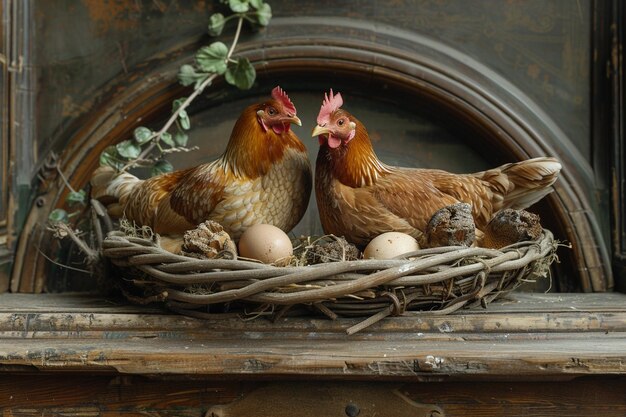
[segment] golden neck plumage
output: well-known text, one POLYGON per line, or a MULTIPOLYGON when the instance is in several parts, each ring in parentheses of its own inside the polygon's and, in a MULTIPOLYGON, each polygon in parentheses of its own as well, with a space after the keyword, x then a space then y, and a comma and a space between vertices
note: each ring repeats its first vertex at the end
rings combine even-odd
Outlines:
POLYGON ((332 149, 326 144, 322 145, 319 152, 317 160, 317 169, 321 172, 331 172, 333 177, 337 179, 343 184, 355 188, 372 185, 382 176, 391 171, 391 167, 387 166, 379 160, 374 151, 366 129, 363 124, 353 117, 350 119, 356 123, 356 132, 354 138, 346 145, 342 145, 336 149, 332 149))
POLYGON ((245 109, 233 128, 230 139, 225 152, 221 158, 221 162, 226 170, 230 170, 236 176, 253 179, 266 174, 274 164, 282 159, 285 152, 289 147, 306 153, 306 148, 291 129, 278 135, 270 128, 265 132, 257 119, 257 113, 260 105, 254 105, 245 109))

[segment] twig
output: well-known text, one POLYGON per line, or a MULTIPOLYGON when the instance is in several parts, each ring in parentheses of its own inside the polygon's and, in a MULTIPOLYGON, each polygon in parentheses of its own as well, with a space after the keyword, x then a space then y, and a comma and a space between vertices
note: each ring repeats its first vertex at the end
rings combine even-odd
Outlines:
POLYGON ((49 257, 39 248, 37 248, 37 249, 42 256, 47 260, 55 265, 71 270, 84 273, 87 274, 92 275, 92 272, 82 269, 62 264, 54 260, 49 257))
POLYGON ((65 232, 70 238, 79 248, 87 257, 89 262, 93 262, 98 259, 98 253, 89 247, 86 242, 79 238, 71 228, 67 224, 59 222, 53 226, 65 232))
POLYGON ((338 317, 338 315, 323 304, 320 302, 315 302, 317 303, 313 303, 313 306, 332 320, 336 320, 338 317))
POLYGON ((90 210, 91 218, 92 223, 95 234, 95 249, 97 250, 101 249, 102 245, 102 241, 104 240, 104 236, 102 228, 98 217, 98 210, 92 206, 90 210))
POLYGON ((94 210, 99 218, 103 220, 105 224, 106 232, 107 233, 113 230, 113 225, 112 221, 107 212, 106 208, 98 200, 92 199, 90 201, 92 210, 94 210))
POLYGON ((165 149, 162 152, 164 155, 173 153, 184 152, 188 152, 201 149, 197 146, 193 146, 189 148, 183 147, 179 147, 175 148, 165 149))
POLYGON ((55 167, 59 175, 68 189, 72 192, 76 192, 74 188, 72 187, 67 179, 61 170, 59 166, 60 164, 60 160, 56 165, 55 167))
POLYGON ((236 31, 231 48, 230 48, 226 58, 227 62, 231 57, 239 38, 241 31, 244 18, 243 17, 239 17, 238 23, 236 31))
POLYGON ((386 317, 390 315, 393 308, 392 304, 390 306, 368 318, 346 329, 346 334, 351 335, 360 331, 361 330, 374 324, 386 317))

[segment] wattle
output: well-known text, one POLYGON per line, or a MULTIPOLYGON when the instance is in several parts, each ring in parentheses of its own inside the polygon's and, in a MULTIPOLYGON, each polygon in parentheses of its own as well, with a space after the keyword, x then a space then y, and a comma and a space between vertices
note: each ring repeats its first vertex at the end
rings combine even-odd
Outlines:
POLYGON ((333 149, 334 149, 340 146, 341 144, 341 139, 331 134, 329 134, 328 137, 328 146, 333 149))
POLYGON ((285 132, 285 131, 289 131, 290 127, 290 125, 288 124, 278 123, 273 125, 272 126, 272 130, 277 134, 281 134, 285 132))

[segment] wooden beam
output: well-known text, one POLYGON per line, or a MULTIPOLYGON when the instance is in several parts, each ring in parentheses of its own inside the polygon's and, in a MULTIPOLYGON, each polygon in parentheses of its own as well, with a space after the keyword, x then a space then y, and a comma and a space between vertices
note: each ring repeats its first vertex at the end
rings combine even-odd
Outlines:
POLYGON ((388 318, 352 336, 347 336, 345 330, 360 319, 285 318, 273 323, 262 318, 246 321, 238 319, 216 320, 199 320, 169 313, 159 309, 108 303, 104 300, 81 295, 5 295, 0 297, 0 368, 13 370, 76 371, 140 374, 198 375, 209 376, 231 375, 243 378, 312 376, 368 379, 377 378, 419 380, 437 378, 458 379, 494 377, 514 380, 522 378, 571 378, 584 375, 624 375, 626 371, 626 297, 622 294, 518 294, 484 308, 464 310, 457 314, 388 318))
POLYGON ((272 382, 264 381, 248 383, 210 379, 163 379, 134 376, 80 375, 71 374, 61 378, 51 375, 21 375, 0 379, 0 398, 5 416, 57 416, 74 417, 131 416, 198 417, 220 415, 270 417, 290 416, 351 415, 344 412, 349 405, 361 416, 420 416, 419 410, 430 409, 440 412, 425 415, 453 417, 468 416, 490 417, 499 416, 517 417, 538 416, 554 417, 567 416, 585 416, 621 417, 626 415, 626 379, 605 380, 591 379, 555 382, 535 381, 511 382, 442 382, 424 383, 309 381, 272 382), (219 410, 226 412, 218 414, 210 413, 219 410), (402 407, 407 414, 398 413, 402 407))

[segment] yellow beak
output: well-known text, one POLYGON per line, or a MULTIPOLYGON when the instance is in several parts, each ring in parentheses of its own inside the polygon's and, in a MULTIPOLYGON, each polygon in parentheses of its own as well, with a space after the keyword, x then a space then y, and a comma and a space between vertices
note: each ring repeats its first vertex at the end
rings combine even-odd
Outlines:
POLYGON ((318 136, 323 134, 327 134, 331 132, 330 131, 327 127, 323 127, 318 125, 313 129, 312 133, 312 137, 318 136))
POLYGON ((284 120, 297 125, 298 126, 302 126, 301 120, 296 116, 294 114, 294 116, 287 118, 284 119, 284 120))

